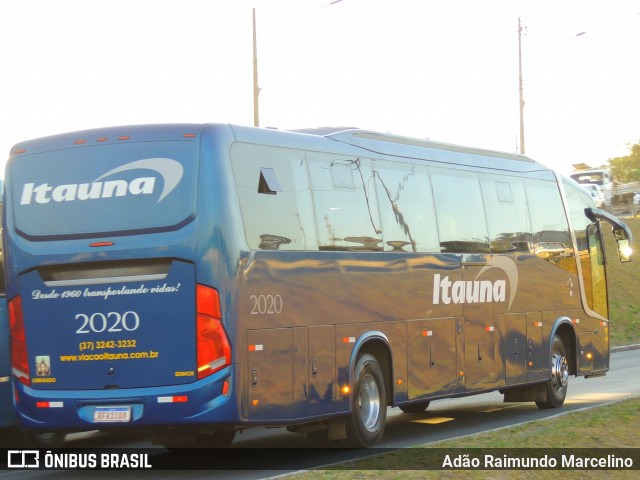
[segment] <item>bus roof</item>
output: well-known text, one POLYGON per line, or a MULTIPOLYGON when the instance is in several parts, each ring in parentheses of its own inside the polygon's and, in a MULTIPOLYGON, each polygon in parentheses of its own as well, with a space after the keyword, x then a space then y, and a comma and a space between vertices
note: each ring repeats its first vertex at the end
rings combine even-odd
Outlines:
POLYGON ((175 139, 180 139, 187 135, 198 135, 206 125, 190 123, 177 123, 175 124, 160 124, 119 126, 91 129, 58 134, 19 142, 12 148, 11 153, 23 153, 30 154, 62 149, 76 146, 121 143, 125 141, 155 141, 175 139))
POLYGON ((108 127, 60 134, 21 142, 14 146, 12 153, 37 153, 84 145, 118 143, 125 141, 156 141, 195 136, 206 130, 213 130, 228 135, 229 140, 289 147, 289 148, 312 149, 355 155, 364 155, 374 153, 392 157, 397 157, 481 168, 488 168, 522 172, 529 171, 550 170, 546 166, 522 155, 464 146, 367 130, 334 128, 304 129, 290 131, 223 124, 175 123, 108 127))
POLYGON ((352 129, 333 131, 329 128, 283 131, 272 129, 257 129, 253 127, 231 126, 238 141, 253 143, 262 143, 308 149, 315 147, 321 150, 326 150, 355 155, 364 155, 374 153, 388 156, 484 168, 488 168, 522 172, 531 171, 550 170, 549 168, 523 155, 501 152, 391 134, 359 129, 352 129))

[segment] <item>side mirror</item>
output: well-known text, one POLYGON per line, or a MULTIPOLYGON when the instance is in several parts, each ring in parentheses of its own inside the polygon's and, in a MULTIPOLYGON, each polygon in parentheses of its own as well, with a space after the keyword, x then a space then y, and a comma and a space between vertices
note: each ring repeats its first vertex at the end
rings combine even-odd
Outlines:
POLYGON ((618 248, 618 255, 621 262, 630 262, 633 251, 629 243, 629 239, 624 239, 622 240, 617 240, 618 248))
POLYGON ((630 241, 631 239, 629 238, 624 230, 617 230, 614 228, 613 232, 617 243, 618 251, 618 255, 621 262, 630 262, 633 251, 630 241))
POLYGON ((632 233, 628 226, 616 217, 602 210, 595 208, 585 208, 585 215, 593 222, 601 220, 605 221, 612 226, 614 237, 617 243, 619 260, 622 262, 630 262, 633 253, 632 244, 632 233))

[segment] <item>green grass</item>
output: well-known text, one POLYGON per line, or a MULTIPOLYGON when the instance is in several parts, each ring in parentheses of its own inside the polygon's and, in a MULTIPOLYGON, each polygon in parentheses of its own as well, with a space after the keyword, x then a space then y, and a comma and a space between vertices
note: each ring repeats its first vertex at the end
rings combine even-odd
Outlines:
POLYGON ((376 478, 385 480, 400 479, 404 480, 417 479, 505 479, 516 478, 520 480, 561 478, 565 480, 614 478, 619 479, 638 479, 638 471, 558 470, 491 470, 455 470, 447 471, 420 469, 421 465, 429 465, 428 461, 435 449, 445 449, 453 454, 459 448, 546 448, 592 448, 596 445, 602 448, 640 448, 638 429, 640 425, 640 399, 636 398, 583 411, 571 412, 557 417, 457 439, 431 443, 417 448, 402 449, 354 462, 326 467, 324 469, 302 473, 292 476, 297 480, 343 479, 348 480, 376 478), (410 470, 405 470, 406 466, 411 466, 410 470))

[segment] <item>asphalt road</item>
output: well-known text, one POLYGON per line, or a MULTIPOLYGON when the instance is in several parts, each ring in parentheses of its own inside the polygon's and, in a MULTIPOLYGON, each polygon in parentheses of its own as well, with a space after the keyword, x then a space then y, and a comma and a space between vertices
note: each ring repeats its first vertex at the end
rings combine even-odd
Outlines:
MULTIPOLYGON (((612 354, 610 372, 604 377, 588 379, 571 377, 567 399, 560 410, 540 410, 532 403, 502 403, 502 396, 497 392, 468 397, 433 402, 424 414, 405 414, 396 408, 389 409, 387 426, 383 441, 377 448, 365 450, 349 450, 314 448, 312 443, 304 436, 288 432, 284 429, 271 429, 259 428, 247 430, 238 435, 231 450, 215 450, 205 454, 218 469, 229 468, 230 463, 234 464, 234 470, 187 471, 183 470, 145 471, 28 471, 22 470, 0 471, 0 480, 30 478, 87 478, 90 472, 92 478, 140 478, 144 477, 165 479, 186 478, 262 479, 286 473, 380 453, 386 450, 424 444, 556 416, 568 412, 640 395, 640 350, 631 350, 612 354)), ((131 447, 140 448, 152 447, 146 436, 106 432, 94 432, 67 436, 66 446, 73 448, 131 447)), ((156 447, 150 453, 151 464, 172 466, 182 459, 162 448, 156 447)), ((629 447, 640 447, 640 439, 638 441, 629 447)), ((201 456, 204 451, 200 450, 196 453, 201 456)))

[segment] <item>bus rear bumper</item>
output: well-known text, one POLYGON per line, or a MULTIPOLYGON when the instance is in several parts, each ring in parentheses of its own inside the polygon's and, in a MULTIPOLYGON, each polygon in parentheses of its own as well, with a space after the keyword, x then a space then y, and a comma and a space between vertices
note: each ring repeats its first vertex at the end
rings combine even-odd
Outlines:
POLYGON ((19 425, 24 428, 50 430, 55 429, 73 431, 170 425, 183 425, 207 423, 233 423, 238 416, 237 410, 231 401, 233 390, 232 368, 230 367, 206 378, 190 384, 148 388, 81 391, 53 390, 37 390, 17 383, 17 412, 19 425))

